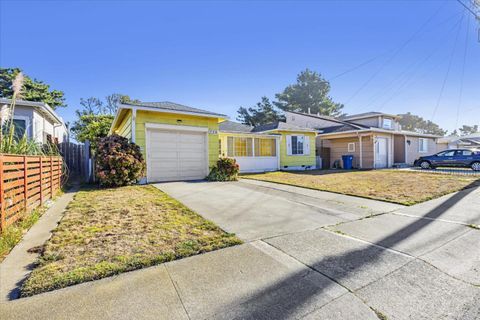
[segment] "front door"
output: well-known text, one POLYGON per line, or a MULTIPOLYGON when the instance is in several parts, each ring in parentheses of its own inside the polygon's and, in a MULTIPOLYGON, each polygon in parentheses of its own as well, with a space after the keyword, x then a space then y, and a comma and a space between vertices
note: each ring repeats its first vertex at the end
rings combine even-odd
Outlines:
POLYGON ((388 149, 387 138, 379 137, 376 139, 375 150, 375 168, 386 168, 388 165, 388 149))

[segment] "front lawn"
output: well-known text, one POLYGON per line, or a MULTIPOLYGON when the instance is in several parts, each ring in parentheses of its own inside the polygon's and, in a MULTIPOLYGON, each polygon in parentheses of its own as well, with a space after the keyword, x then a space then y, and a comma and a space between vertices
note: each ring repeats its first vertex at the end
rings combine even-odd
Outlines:
POLYGON ((241 243, 239 239, 232 234, 227 233, 159 190, 152 186, 131 186, 114 189, 97 189, 80 191, 67 209, 64 217, 45 246, 37 266, 23 285, 21 295, 27 296, 113 275, 123 272, 141 268, 241 243))
POLYGON ((480 179, 476 177, 434 174, 393 170, 349 171, 315 170, 313 171, 291 172, 274 172, 259 174, 245 175, 241 178, 273 182, 350 195, 386 201, 406 205, 410 205, 428 200, 475 185, 480 185, 480 179))

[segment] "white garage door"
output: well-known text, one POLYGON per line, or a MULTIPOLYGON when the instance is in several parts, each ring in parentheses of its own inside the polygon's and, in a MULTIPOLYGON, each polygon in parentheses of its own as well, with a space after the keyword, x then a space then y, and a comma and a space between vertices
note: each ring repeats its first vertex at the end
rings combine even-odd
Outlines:
POLYGON ((167 130, 147 129, 147 178, 149 182, 204 179, 207 174, 207 153, 206 132, 196 132, 167 130))

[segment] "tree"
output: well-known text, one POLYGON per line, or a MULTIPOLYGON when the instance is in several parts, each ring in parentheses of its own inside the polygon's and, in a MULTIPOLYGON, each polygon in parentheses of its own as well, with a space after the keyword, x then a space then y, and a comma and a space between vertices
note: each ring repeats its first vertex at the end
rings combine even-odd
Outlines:
POLYGON ((74 122, 70 130, 75 139, 80 142, 84 142, 88 139, 91 143, 92 149, 95 150, 97 141, 99 138, 106 137, 112 124, 114 117, 113 115, 84 114, 80 115, 78 120, 74 122))
MULTIPOLYGON (((25 74, 22 91, 22 99, 27 101, 42 102, 47 104, 54 109, 58 107, 66 107, 64 95, 64 91, 54 90, 50 90, 50 86, 42 81, 36 79, 32 79, 25 74)), ((22 71, 18 68, 0 68, 0 97, 11 99, 13 95, 13 89, 12 84, 15 77, 22 71)))
POLYGON ((297 79, 297 83, 292 85, 287 86, 283 92, 276 95, 277 100, 276 105, 281 109, 285 111, 294 111, 307 113, 309 110, 311 113, 337 117, 342 115, 343 104, 335 103, 329 95, 331 87, 329 82, 321 77, 321 75, 308 69, 306 69, 298 74, 297 79))
POLYGON ((256 126, 277 121, 284 120, 284 117, 278 109, 270 101, 267 97, 262 97, 260 102, 259 102, 253 107, 248 108, 240 107, 237 112, 238 113, 237 120, 247 125, 256 126))
POLYGON ((479 131, 479 125, 467 126, 469 125, 463 125, 460 129, 459 127, 460 135, 463 136, 472 134, 480 132, 479 131))
POLYGON ((448 132, 443 129, 437 124, 429 120, 424 120, 421 116, 414 115, 409 112, 405 114, 399 114, 400 118, 399 122, 404 130, 412 131, 420 133, 438 135, 443 136, 448 132))

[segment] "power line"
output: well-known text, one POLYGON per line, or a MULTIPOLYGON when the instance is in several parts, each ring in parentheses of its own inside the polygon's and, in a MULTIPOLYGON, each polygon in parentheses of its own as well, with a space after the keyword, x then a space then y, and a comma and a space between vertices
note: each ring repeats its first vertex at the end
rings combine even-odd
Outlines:
MULTIPOLYGON (((460 25, 457 32, 455 39, 454 45, 450 56, 449 63, 447 69, 447 71, 445 75, 437 102, 432 115, 431 121, 433 122, 434 119, 441 100, 445 87, 451 68, 453 60, 454 54, 456 50, 458 40, 461 29, 461 25, 460 25)), ((464 17, 465 16, 462 16, 462 22, 464 17)))
POLYGON ((458 2, 468 11, 472 14, 475 18, 480 20, 480 16, 464 3, 460 0, 457 0, 457 2, 458 2))
POLYGON ((388 60, 384 62, 378 70, 371 76, 356 90, 352 96, 350 96, 344 104, 346 105, 374 79, 396 56, 399 53, 423 30, 440 11, 443 7, 443 3, 422 25, 418 30, 398 48, 388 60))

